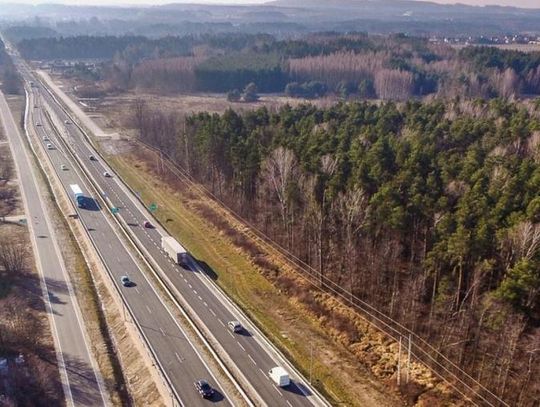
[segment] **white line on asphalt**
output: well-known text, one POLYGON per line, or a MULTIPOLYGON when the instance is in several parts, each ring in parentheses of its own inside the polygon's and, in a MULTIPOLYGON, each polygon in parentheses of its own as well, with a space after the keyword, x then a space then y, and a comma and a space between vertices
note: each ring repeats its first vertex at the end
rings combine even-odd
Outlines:
MULTIPOLYGON (((237 343, 241 349, 245 351, 245 349, 241 343, 237 341, 237 343)), ((254 363, 256 364, 255 361, 254 363)))
POLYGON ((135 288, 136 291, 139 295, 140 293, 140 292, 138 288, 135 288))
POLYGON ((274 385, 272 386, 276 391, 276 393, 277 391, 279 395, 283 397, 282 393, 280 392, 278 388, 274 385))
POLYGON ((188 284, 189 288, 192 289, 192 285, 190 284, 188 284))
POLYGON ((224 326, 226 325, 221 321, 222 320, 218 318, 218 321, 224 326))
POLYGON ((202 303, 207 307, 209 305, 205 302, 202 303))
POLYGON ((165 335, 166 337, 165 333, 161 327, 159 329, 164 337, 165 335))
POLYGON ((248 354, 249 359, 253 362, 253 364, 257 365, 257 364, 253 358, 252 359, 251 355, 248 354))
POLYGON ((182 363, 182 360, 176 351, 175 354, 175 355, 179 362, 182 363))
POLYGON ((259 370, 266 378, 266 375, 260 367, 259 370))
POLYGON ((147 304, 146 307, 149 313, 151 314, 152 312, 150 308, 149 308, 147 304))
POLYGON ((210 312, 215 316, 216 316, 215 312, 211 309, 209 309, 210 312))
POLYGON ((286 399, 286 403, 290 406, 293 407, 291 403, 287 400, 286 399))

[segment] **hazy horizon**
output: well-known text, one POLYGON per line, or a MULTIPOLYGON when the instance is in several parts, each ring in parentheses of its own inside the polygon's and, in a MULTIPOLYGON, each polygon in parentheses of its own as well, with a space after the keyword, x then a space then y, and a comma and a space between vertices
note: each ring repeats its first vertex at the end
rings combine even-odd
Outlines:
MULTIPOLYGON (((0 0, 0 4, 4 3, 39 4, 49 4, 53 3, 69 5, 99 5, 103 6, 112 5, 127 6, 131 5, 142 6, 147 6, 177 3, 216 4, 260 4, 269 2, 271 0, 171 0, 106 0, 88 0, 78 1, 46 0, 0 0)), ((510 6, 526 8, 535 8, 540 9, 539 0, 445 0, 414 0, 417 1, 429 1, 440 4, 463 4, 475 6, 484 6, 488 5, 505 6, 510 6)))

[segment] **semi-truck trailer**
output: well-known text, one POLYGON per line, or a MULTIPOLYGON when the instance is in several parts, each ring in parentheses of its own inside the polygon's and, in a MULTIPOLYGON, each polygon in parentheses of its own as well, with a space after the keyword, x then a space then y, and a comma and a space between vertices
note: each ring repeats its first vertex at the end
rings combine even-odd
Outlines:
POLYGON ((161 240, 162 249, 172 258, 174 262, 180 265, 186 265, 188 260, 187 256, 187 252, 183 246, 171 236, 163 236, 161 240))
POLYGON ((76 201, 77 205, 79 208, 83 208, 85 204, 85 198, 81 189, 78 185, 79 184, 71 184, 70 187, 76 201))

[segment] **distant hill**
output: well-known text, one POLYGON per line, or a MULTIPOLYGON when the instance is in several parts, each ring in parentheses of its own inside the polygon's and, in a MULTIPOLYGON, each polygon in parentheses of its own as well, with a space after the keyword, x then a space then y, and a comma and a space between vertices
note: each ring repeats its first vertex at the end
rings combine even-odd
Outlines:
POLYGON ((0 24, 46 27, 63 36, 80 35, 107 35, 140 34, 156 37, 166 35, 198 34, 208 32, 236 32, 255 33, 264 32, 285 36, 301 32, 332 31, 360 31, 378 34, 405 33, 412 35, 486 35, 494 35, 523 33, 540 35, 540 9, 522 9, 514 7, 478 7, 459 4, 444 5, 423 1, 401 0, 277 0, 257 5, 215 5, 175 3, 157 6, 74 6, 57 4, 27 5, 4 4, 0 9, 0 24))

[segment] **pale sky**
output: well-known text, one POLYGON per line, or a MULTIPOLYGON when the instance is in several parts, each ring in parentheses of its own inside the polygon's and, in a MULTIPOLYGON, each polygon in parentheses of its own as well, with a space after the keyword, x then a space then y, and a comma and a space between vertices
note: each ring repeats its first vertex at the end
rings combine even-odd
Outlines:
MULTIPOLYGON (((0 3, 25 3, 30 4, 53 3, 57 3, 77 5, 89 4, 110 5, 152 5, 176 3, 194 3, 217 4, 258 4, 267 2, 269 0, 0 0, 0 3)), ((481 6, 486 5, 512 6, 530 8, 540 8, 540 0, 451 0, 427 0, 443 4, 453 4, 457 2, 464 4, 481 6)))

